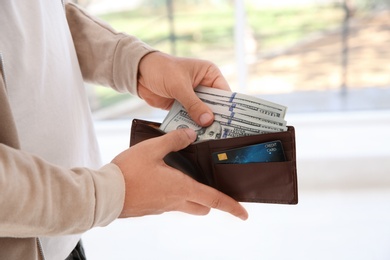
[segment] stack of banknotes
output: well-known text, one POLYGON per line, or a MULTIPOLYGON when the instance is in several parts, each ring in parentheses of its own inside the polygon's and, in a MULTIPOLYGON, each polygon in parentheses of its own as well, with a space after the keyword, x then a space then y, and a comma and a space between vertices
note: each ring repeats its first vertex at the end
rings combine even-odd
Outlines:
POLYGON ((196 95, 213 111, 215 118, 214 122, 209 127, 202 127, 196 124, 190 117, 186 110, 179 102, 175 101, 171 109, 159 128, 166 133, 176 129, 185 128, 190 128, 196 131, 198 136, 197 141, 213 139, 220 139, 284 131, 288 130, 284 118, 286 113, 287 107, 255 97, 239 93, 222 90, 208 87, 198 86, 195 90, 196 95))

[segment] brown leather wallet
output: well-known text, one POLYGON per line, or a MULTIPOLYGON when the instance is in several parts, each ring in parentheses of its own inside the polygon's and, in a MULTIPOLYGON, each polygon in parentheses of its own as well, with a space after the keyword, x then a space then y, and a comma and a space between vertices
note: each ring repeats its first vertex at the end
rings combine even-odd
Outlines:
MULTIPOLYGON (((252 202, 286 204, 298 204, 295 134, 294 127, 288 125, 288 130, 284 132, 280 132, 224 139, 210 140, 191 144, 183 150, 169 153, 164 159, 167 164, 181 171, 202 183, 215 188, 237 200, 243 202, 252 202), (215 164, 212 159, 212 153, 260 143, 268 142, 280 139, 282 143, 286 159, 286 161, 280 162, 251 163, 245 164, 215 164)), ((130 141, 130 147, 144 140, 164 135, 165 133, 159 129, 160 123, 146 121, 138 119, 134 119, 132 123, 130 141)))

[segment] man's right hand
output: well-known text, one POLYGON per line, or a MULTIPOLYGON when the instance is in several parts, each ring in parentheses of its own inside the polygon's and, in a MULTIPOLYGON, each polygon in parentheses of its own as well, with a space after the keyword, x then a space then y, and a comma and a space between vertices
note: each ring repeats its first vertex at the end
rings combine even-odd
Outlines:
POLYGON ((170 152, 180 150, 186 147, 196 139, 196 135, 194 131, 190 129, 181 129, 167 133, 163 136, 144 141, 126 150, 113 159, 112 163, 116 164, 121 170, 124 176, 126 189, 124 207, 120 217, 131 217, 155 214, 159 214, 170 211, 180 211, 196 215, 205 215, 213 208, 228 212, 244 220, 248 219, 248 213, 237 201, 219 191, 195 181, 190 177, 175 169, 167 165, 162 159, 170 152))

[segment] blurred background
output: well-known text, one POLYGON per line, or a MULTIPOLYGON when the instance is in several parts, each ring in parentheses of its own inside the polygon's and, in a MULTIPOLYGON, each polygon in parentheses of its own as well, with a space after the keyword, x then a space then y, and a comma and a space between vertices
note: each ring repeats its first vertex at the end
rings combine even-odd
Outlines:
MULTIPOLYGON (((136 36, 156 49, 176 55, 210 60, 218 65, 234 91, 245 93, 288 106, 286 121, 296 128, 299 204, 295 206, 244 203, 250 214, 249 221, 243 222, 223 213, 213 210, 209 216, 197 217, 175 213, 116 221, 107 227, 93 229, 83 236, 89 259, 382 259, 390 259, 390 0, 281 0, 277 1, 247 0, 77 0, 88 11, 106 21, 116 29, 136 36)), ((129 145, 129 131, 133 117, 161 122, 168 112, 148 107, 137 97, 120 94, 101 86, 88 86, 90 101, 104 162, 108 162, 129 145)))

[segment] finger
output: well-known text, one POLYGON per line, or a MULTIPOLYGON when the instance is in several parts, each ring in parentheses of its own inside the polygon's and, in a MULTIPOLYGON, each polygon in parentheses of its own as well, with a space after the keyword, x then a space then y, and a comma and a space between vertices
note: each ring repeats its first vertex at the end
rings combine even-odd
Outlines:
POLYGON ((167 98, 157 95, 150 90, 145 87, 141 84, 139 84, 138 91, 138 95, 147 102, 150 106, 163 109, 165 110, 169 110, 172 105, 174 101, 172 98, 167 98))
POLYGON ((248 217, 248 214, 244 207, 236 201, 230 197, 217 190, 205 185, 198 183, 194 183, 194 188, 189 192, 188 196, 188 200, 208 207, 213 208, 227 212, 245 221, 248 217))
POLYGON ((227 81, 222 74, 220 70, 215 64, 211 63, 207 70, 207 71, 204 77, 199 83, 199 85, 207 86, 208 87, 217 88, 222 90, 231 91, 231 90, 227 81))
POLYGON ((197 97, 192 87, 185 87, 176 93, 175 92, 175 97, 183 106, 189 114, 192 119, 200 126, 207 126, 211 124, 214 120, 214 116, 210 108, 197 97))
MULTIPOLYGON (((188 87, 184 87, 181 91, 174 93, 175 97, 186 109, 192 119, 198 124, 202 126, 208 126, 214 121, 214 116, 210 108, 201 101, 196 95, 192 88, 188 87)), ((198 60, 193 64, 190 59, 186 62, 190 61, 193 67, 193 71, 196 72, 192 81, 193 87, 200 85, 230 91, 230 88, 226 80, 219 69, 216 65, 209 61, 202 60, 198 60)))
POLYGON ((187 201, 183 206, 177 209, 176 210, 190 214, 195 215, 206 215, 210 212, 210 208, 190 201, 187 201))
POLYGON ((196 140, 197 136, 197 135, 194 130, 188 128, 184 129, 180 129, 172 131, 160 137, 156 138, 154 138, 155 142, 154 146, 159 149, 155 149, 156 153, 159 158, 163 157, 167 154, 173 151, 178 151, 182 149, 183 149, 196 140))

